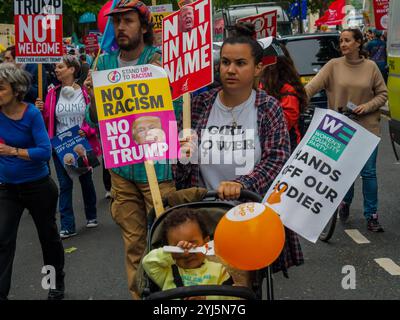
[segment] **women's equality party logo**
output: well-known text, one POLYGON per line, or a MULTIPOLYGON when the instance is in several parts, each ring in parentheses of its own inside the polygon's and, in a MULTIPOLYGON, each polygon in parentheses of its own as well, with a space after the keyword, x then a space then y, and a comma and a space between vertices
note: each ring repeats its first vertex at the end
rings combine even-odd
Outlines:
POLYGON ((310 146, 326 155, 337 162, 351 140, 354 136, 357 130, 346 123, 330 115, 326 115, 306 145, 310 146))

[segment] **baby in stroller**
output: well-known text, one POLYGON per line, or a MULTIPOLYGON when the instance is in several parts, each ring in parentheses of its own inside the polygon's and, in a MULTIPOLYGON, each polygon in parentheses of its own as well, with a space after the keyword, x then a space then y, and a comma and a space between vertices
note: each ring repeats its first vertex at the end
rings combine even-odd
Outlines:
MULTIPOLYGON (((220 201, 217 191, 211 191, 201 188, 191 188, 170 193, 164 201, 165 212, 156 219, 154 209, 149 214, 149 220, 148 242, 145 256, 139 266, 137 282, 143 299, 158 300, 205 296, 212 299, 221 299, 221 297, 235 297, 249 300, 258 299, 273 299, 272 270, 274 266, 250 272, 235 269, 228 265, 217 256, 188 254, 179 256, 164 252, 162 248, 165 245, 179 246, 187 250, 194 247, 199 247, 212 238, 219 221, 228 211, 239 203, 250 202, 261 202, 261 196, 243 189, 239 201, 220 201), (173 269, 179 270, 179 276, 174 276, 173 269), (179 213, 177 218, 174 212, 182 209, 184 213, 179 213), (182 283, 176 282, 175 278, 183 279, 182 283), (193 216, 192 211, 198 215, 194 218, 186 219, 193 216), (225 282, 230 276, 234 281, 225 282), (186 230, 190 231, 189 235, 184 234, 186 230), (199 273, 204 278, 196 277, 199 273), (187 271, 191 277, 186 277, 187 271), (187 228, 188 224, 194 228, 187 228), (177 236, 177 230, 181 235, 177 236), (178 230, 183 226, 182 230, 178 230), (207 277, 203 275, 207 273, 207 277)), ((287 237, 288 245, 281 256, 285 257, 292 252, 291 247, 291 237, 287 237)), ((276 261, 281 265, 281 258, 276 261)))
MULTIPOLYGON (((172 253, 164 252, 164 248, 152 249, 143 259, 143 267, 148 276, 163 290, 166 290, 178 287, 200 285, 232 285, 233 281, 226 268, 220 263, 208 260, 203 253, 189 253, 190 249, 203 246, 211 239, 204 221, 200 215, 193 209, 189 208, 179 208, 171 211, 165 219, 162 232, 165 243, 184 249, 184 253, 172 253)), ((185 298, 189 300, 195 300, 206 299, 205 295, 185 298)), ((208 296, 207 299, 216 299, 221 298, 214 296, 208 296)))

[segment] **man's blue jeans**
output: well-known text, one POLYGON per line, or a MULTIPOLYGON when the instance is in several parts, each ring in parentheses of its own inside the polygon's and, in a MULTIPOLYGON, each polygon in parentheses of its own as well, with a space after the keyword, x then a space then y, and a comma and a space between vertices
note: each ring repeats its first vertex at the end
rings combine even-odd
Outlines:
MULTIPOLYGON (((376 148, 362 169, 360 174, 362 178, 362 189, 364 201, 364 215, 367 220, 374 214, 377 212, 378 200, 378 195, 377 197, 378 189, 376 171, 376 162, 377 158, 378 148, 376 148)), ((354 196, 354 183, 347 193, 343 200, 343 201, 350 205, 354 196)))
MULTIPOLYGON (((66 230, 72 232, 76 232, 72 199, 73 181, 68 174, 62 165, 57 156, 53 157, 58 180, 60 185, 59 208, 61 219, 61 230, 66 230)), ((97 219, 96 198, 96 193, 92 177, 92 173, 90 170, 89 172, 79 176, 82 192, 86 219, 89 220, 97 219)))

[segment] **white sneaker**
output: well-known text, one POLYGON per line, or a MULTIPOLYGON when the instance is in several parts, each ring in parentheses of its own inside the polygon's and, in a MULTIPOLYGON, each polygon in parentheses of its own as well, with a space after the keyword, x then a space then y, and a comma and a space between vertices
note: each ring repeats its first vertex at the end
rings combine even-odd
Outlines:
POLYGON ((109 191, 107 191, 105 195, 106 200, 107 199, 111 199, 111 192, 109 191))
POLYGON ((66 239, 74 236, 78 234, 75 232, 70 231, 66 230, 61 230, 59 234, 61 239, 66 239))
POLYGON ((98 226, 98 224, 97 220, 88 220, 87 223, 86 227, 89 228, 94 228, 98 226))

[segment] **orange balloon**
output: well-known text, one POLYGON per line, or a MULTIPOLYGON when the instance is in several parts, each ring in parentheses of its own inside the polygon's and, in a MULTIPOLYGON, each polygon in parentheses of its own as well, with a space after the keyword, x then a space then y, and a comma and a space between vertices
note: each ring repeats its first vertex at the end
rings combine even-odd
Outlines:
POLYGON ((283 225, 277 213, 270 208, 260 203, 246 203, 236 206, 227 212, 217 225, 214 236, 215 253, 231 266, 237 269, 244 270, 256 270, 261 269, 273 263, 279 256, 283 248, 285 240, 285 234, 283 225))

